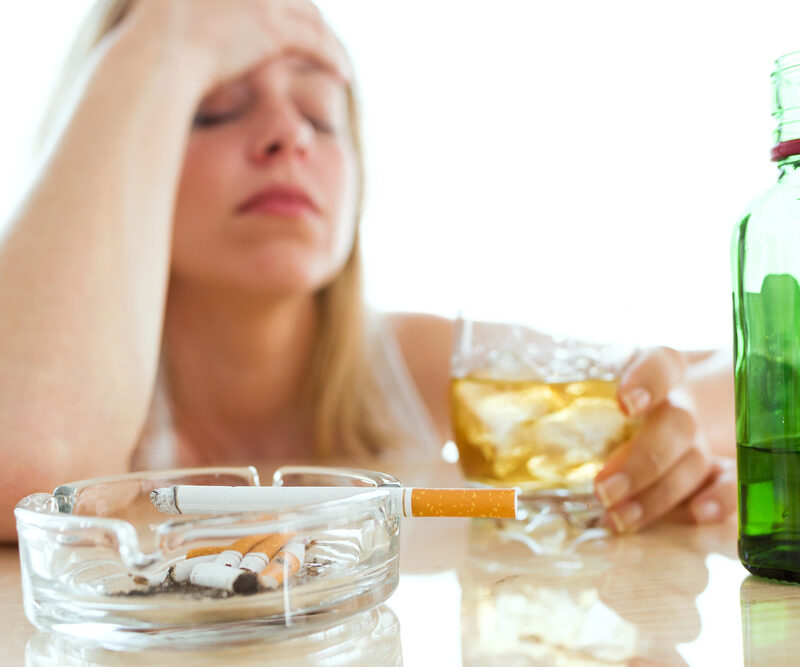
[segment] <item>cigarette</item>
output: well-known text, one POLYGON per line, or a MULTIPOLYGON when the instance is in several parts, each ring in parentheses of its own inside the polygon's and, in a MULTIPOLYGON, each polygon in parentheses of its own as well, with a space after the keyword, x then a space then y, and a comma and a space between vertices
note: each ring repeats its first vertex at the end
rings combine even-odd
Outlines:
POLYGON ((170 584, 169 575, 169 569, 150 574, 120 572, 100 578, 96 583, 100 592, 105 595, 128 594, 135 591, 141 591, 145 588, 158 587, 166 587, 170 584))
POLYGON ((141 585, 161 586, 167 582, 169 577, 170 572, 169 569, 159 571, 152 574, 139 573, 133 576, 134 583, 141 585))
POLYGON ((287 577, 290 577, 297 573, 303 563, 305 554, 305 544, 301 541, 293 541, 285 545, 281 551, 276 554, 272 561, 262 573, 258 575, 258 583, 263 587, 269 589, 274 589, 281 585, 287 577))
POLYGON ((171 570, 171 579, 177 583, 184 583, 190 580, 190 576, 192 571, 195 566, 201 563, 207 563, 212 562, 216 559, 216 554, 210 554, 198 556, 190 558, 187 553, 187 558, 174 564, 171 570))
POLYGON ((245 593, 254 591, 257 587, 257 581, 256 576, 253 572, 223 565, 215 562, 205 562, 195 565, 191 571, 189 582, 195 585, 220 589, 237 593, 245 593))
MULTIPOLYGON (((151 492, 151 501, 158 511, 169 514, 203 514, 281 510, 303 505, 350 497, 363 493, 374 491, 379 487, 276 487, 238 486, 234 487, 181 485, 156 489, 151 492)), ((405 517, 462 517, 517 518, 517 490, 513 488, 437 489, 402 487, 381 487, 390 494, 392 506, 398 515, 405 517)))
POLYGON ((227 548, 224 546, 208 546, 206 547, 202 547, 191 549, 188 551, 185 557, 186 559, 190 559, 203 556, 211 555, 215 555, 220 553, 227 548))
POLYGON ((271 560, 279 551, 296 534, 292 533, 277 533, 268 536, 253 546, 244 556, 239 564, 239 568, 248 570, 256 574, 264 570, 269 564, 271 560))
POLYGON ((253 546, 268 536, 262 534, 243 537, 226 547, 216 557, 214 563, 231 567, 238 567, 243 557, 253 546))

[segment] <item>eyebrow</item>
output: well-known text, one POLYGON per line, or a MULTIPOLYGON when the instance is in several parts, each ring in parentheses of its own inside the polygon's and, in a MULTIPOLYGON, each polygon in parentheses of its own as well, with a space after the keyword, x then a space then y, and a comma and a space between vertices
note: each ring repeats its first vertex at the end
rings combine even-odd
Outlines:
POLYGON ((346 87, 347 83, 327 67, 310 59, 304 58, 296 61, 292 66, 293 73, 301 75, 311 75, 320 74, 336 83, 346 87))

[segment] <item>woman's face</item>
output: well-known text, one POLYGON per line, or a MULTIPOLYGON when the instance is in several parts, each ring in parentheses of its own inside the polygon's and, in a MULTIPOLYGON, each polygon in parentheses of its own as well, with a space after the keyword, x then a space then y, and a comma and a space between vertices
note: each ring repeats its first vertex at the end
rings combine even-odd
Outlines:
POLYGON ((277 295, 315 291, 330 282, 345 263, 353 244, 359 167, 352 140, 347 84, 300 56, 285 56, 270 62, 237 81, 228 83, 206 96, 199 107, 188 142, 176 204, 171 272, 175 278, 204 285, 277 295))

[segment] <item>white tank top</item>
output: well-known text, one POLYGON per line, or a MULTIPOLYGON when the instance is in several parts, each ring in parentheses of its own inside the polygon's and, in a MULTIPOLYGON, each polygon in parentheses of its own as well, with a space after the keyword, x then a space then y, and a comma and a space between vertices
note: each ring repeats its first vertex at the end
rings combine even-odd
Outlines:
MULTIPOLYGON (((402 454, 420 458, 438 457, 443 443, 435 428, 432 419, 411 375, 396 339, 391 324, 386 316, 370 313, 368 317, 367 335, 369 339, 367 346, 373 357, 369 362, 374 371, 376 380, 395 433, 399 434, 404 444, 402 454)), ((147 420, 134 455, 132 464, 134 470, 175 468, 179 465, 176 440, 169 405, 166 377, 161 363, 147 420)))

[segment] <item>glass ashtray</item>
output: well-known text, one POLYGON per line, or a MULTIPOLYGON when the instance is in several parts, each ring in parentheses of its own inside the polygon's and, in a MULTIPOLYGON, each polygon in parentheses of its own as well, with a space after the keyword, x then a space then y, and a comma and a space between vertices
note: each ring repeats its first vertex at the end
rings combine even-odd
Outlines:
POLYGON ((153 489, 183 485, 226 486, 260 486, 256 468, 211 468, 133 473, 61 485, 51 494, 35 493, 18 502, 15 511, 19 541, 24 606, 27 617, 39 630, 91 641, 113 649, 207 646, 307 634, 339 623, 388 599, 398 584, 399 517, 393 509, 388 488, 401 486, 395 478, 381 473, 354 469, 296 466, 280 468, 273 477, 273 486, 322 486, 375 487, 346 497, 292 507, 276 513, 253 512, 205 515, 172 516, 159 512, 150 500, 153 489), (219 550, 247 537, 286 534, 302 539, 306 551, 299 567, 272 589, 255 588, 242 592, 175 581, 174 575, 192 550, 219 550))

